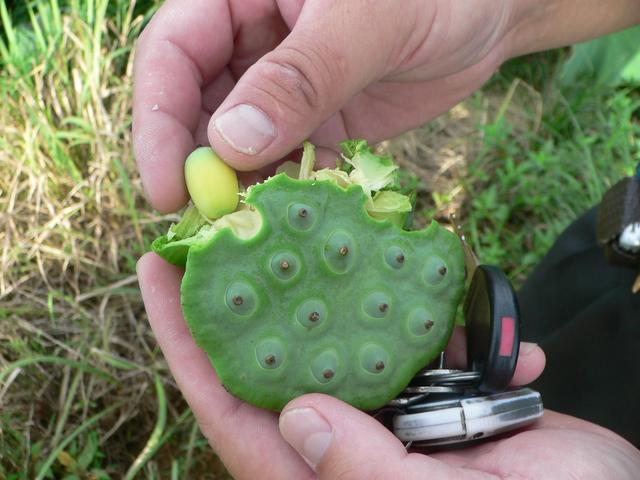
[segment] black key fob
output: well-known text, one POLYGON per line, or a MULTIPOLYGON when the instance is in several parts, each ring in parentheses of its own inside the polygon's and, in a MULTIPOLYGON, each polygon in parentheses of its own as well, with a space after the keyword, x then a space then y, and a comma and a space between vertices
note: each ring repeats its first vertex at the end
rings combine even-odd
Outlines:
POLYGON ((606 192, 598 210, 596 233, 598 242, 603 247, 608 262, 613 265, 634 268, 640 267, 640 249, 638 245, 640 238, 640 168, 635 177, 628 177, 623 179, 606 192))
POLYGON ((515 293, 509 281, 503 272, 494 266, 480 265, 475 271, 464 306, 464 312, 467 340, 467 351, 468 369, 480 372, 481 378, 479 390, 485 392, 499 392, 506 389, 514 375, 519 351, 520 333, 520 325, 519 310, 515 293))

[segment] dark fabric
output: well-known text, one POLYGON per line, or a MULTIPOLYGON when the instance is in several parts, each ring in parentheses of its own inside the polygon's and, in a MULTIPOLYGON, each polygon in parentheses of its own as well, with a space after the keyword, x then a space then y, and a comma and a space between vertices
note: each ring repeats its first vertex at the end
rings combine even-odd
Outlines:
POLYGON ((579 219, 563 233, 518 294, 521 311, 523 340, 539 343, 547 355, 547 366, 542 376, 531 386, 541 393, 545 407, 591 421, 614 431, 640 447, 640 294, 633 294, 630 290, 637 273, 630 269, 610 266, 605 260, 602 249, 597 246, 595 233, 596 211, 593 209, 579 219))

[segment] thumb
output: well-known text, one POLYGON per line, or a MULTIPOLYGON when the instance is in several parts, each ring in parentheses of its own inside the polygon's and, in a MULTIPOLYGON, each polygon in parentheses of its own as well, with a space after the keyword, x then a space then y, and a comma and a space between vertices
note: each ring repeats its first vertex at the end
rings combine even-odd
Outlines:
MULTIPOLYGON (((396 45, 401 43, 398 24, 406 21, 397 17, 405 17, 389 10, 397 10, 393 2, 378 2, 374 8, 369 1, 310 0, 304 3, 290 35, 274 50, 264 56, 247 70, 210 120, 208 134, 211 145, 230 165, 239 170, 253 170, 280 159, 297 147, 316 129, 343 106, 354 95, 383 75, 390 60, 395 58, 396 45)), ((345 130, 336 134, 336 140, 347 135, 345 130)))
POLYGON ((377 420, 337 399, 321 394, 311 394, 295 399, 286 406, 280 417, 279 426, 282 436, 306 461, 319 475, 319 479, 341 479, 386 478, 421 479, 427 476, 431 479, 467 478, 456 469, 430 457, 419 454, 408 454, 402 443, 377 420))

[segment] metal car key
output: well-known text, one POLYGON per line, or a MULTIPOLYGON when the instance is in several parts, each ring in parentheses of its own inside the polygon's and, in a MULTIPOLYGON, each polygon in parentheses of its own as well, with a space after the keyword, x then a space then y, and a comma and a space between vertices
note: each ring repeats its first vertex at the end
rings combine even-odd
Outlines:
POLYGON ((463 397, 425 403, 408 407, 406 414, 395 416, 393 420, 394 433, 401 441, 412 442, 412 446, 430 446, 464 442, 492 436, 531 424, 543 414, 543 406, 539 392, 526 388, 484 396, 463 397))

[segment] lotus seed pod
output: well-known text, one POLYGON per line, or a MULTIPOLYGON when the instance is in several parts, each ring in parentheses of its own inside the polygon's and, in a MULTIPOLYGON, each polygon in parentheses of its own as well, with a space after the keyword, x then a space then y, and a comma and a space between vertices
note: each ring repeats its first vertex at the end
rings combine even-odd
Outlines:
POLYGON ((197 209, 205 216, 210 219, 214 219, 235 211, 239 200, 239 189, 237 176, 235 170, 223 162, 221 158, 209 147, 200 147, 189 155, 185 163, 185 178, 189 194, 197 209))
POLYGON ((222 383, 233 395, 260 407, 278 410, 295 397, 308 392, 328 393, 366 411, 382 406, 397 395, 420 369, 433 360, 446 345, 453 330, 455 313, 464 288, 464 254, 459 238, 434 222, 422 231, 405 231, 389 221, 376 220, 366 213, 366 195, 359 185, 343 188, 330 181, 295 180, 281 174, 251 188, 246 201, 263 217, 260 229, 254 237, 241 239, 225 228, 203 242, 194 244, 189 252, 181 289, 181 300, 185 318, 198 345, 207 353, 222 383))

